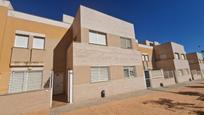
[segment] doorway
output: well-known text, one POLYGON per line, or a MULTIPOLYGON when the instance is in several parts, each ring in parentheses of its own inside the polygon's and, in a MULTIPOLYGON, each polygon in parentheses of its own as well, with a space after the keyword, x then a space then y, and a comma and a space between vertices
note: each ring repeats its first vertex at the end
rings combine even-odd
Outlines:
POLYGON ((145 75, 146 87, 149 88, 151 87, 151 81, 149 73, 149 71, 145 71, 145 75))

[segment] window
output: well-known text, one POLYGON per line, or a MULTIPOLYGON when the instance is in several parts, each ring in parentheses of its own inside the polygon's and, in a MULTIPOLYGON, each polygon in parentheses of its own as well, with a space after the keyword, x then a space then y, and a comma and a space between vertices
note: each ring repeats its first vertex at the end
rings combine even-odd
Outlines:
POLYGON ((104 34, 97 32, 90 31, 89 34, 89 43, 94 44, 103 45, 107 45, 106 38, 106 34, 104 34))
POLYGON ((175 53, 175 59, 180 59, 179 53, 175 53))
POLYGON ((165 54, 161 54, 160 57, 160 59, 167 59, 167 55, 165 54))
POLYGON ((34 37, 33 40, 33 48, 38 49, 44 49, 45 42, 45 38, 41 37, 34 37))
POLYGON ((109 71, 108 67, 91 67, 91 82, 94 82, 92 83, 97 82, 108 81, 109 79, 109 71))
POLYGON ((145 55, 142 55, 142 61, 145 61, 145 55))
POLYGON ((147 55, 142 55, 142 61, 149 61, 149 56, 147 55))
POLYGON ((149 61, 149 56, 147 54, 145 57, 146 62, 147 61, 149 61))
POLYGON ((9 93, 15 93, 20 92, 33 90, 37 90, 42 88, 42 78, 43 72, 41 71, 16 71, 12 72, 12 75, 10 79, 9 86, 9 93))
POLYGON ((124 76, 127 78, 134 78, 135 76, 135 67, 133 66, 125 66, 123 70, 124 72, 124 76))
POLYGON ((178 72, 177 70, 178 76, 183 76, 183 71, 182 70, 178 70, 178 72))
POLYGON ((29 36, 25 35, 16 34, 15 39, 14 47, 23 48, 28 48, 28 44, 29 36))
POLYGON ((131 41, 131 39, 126 38, 122 38, 121 36, 121 48, 130 49, 132 48, 131 41))
POLYGON ((181 59, 185 60, 186 59, 185 54, 181 54, 181 59))

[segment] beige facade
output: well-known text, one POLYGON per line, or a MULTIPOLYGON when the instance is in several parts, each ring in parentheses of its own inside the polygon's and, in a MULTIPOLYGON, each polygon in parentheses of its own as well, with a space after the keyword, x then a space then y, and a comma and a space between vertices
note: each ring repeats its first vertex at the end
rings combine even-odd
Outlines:
POLYGON ((154 64, 154 57, 153 46, 152 46, 145 44, 136 43, 135 45, 137 50, 141 53, 143 66, 144 70, 153 70, 155 65, 154 64))
MULTIPOLYGON (((147 41, 143 44, 138 44, 135 36, 134 25, 130 23, 105 14, 83 6, 80 7, 75 17, 63 15, 63 22, 56 21, 20 12, 14 10, 9 2, 0 2, 0 18, 1 16, 0 27, 0 101, 2 94, 11 93, 11 95, 3 95, 5 100, 14 99, 16 94, 19 100, 26 99, 26 101, 19 107, 32 106, 27 103, 31 95, 35 96, 37 100, 46 100, 42 105, 47 109, 48 104, 46 98, 51 98, 52 92, 48 90, 46 93, 42 89, 49 87, 53 76, 53 89, 53 95, 65 95, 68 102, 79 102, 91 99, 97 99, 106 96, 114 95, 146 89, 146 83, 144 71, 151 71, 152 87, 158 87, 162 83, 165 85, 170 85, 179 82, 188 81, 191 77, 190 70, 183 46, 173 42, 161 45, 157 42, 153 42, 147 41), (42 79, 32 80, 31 78, 40 77, 39 73, 33 73, 31 72, 42 71, 42 79), (34 86, 40 84, 41 86, 36 90, 32 90, 34 86), (23 76, 24 83, 20 83, 23 81, 18 79, 23 76), (33 83, 35 80, 36 84, 29 85, 29 83, 33 83), (156 69, 160 69, 157 71, 152 71, 156 69), (19 91, 18 87, 23 89, 19 91), (31 87, 31 90, 26 90, 30 87, 31 87), (12 93, 13 90, 18 92, 12 93)), ((17 106, 18 102, 13 105, 17 106)), ((16 108, 13 112, 18 111, 16 108)))
POLYGON ((172 42, 163 44, 155 46, 154 47, 155 52, 156 68, 159 69, 163 69, 165 71, 171 71, 171 70, 175 71, 175 77, 177 83, 191 80, 190 68, 188 62, 187 58, 186 57, 186 53, 184 47, 182 45, 172 42))
POLYGON ((105 89, 106 96, 114 95, 122 93, 128 92, 145 89, 144 76, 140 53, 136 50, 134 44, 135 40, 134 27, 133 25, 129 23, 115 18, 91 9, 81 6, 75 18, 72 27, 72 31, 69 33, 73 32, 72 36, 68 39, 73 39, 72 43, 68 48, 67 52, 71 52, 74 54, 67 53, 67 69, 73 69, 74 80, 73 91, 73 96, 74 102, 77 102, 89 99, 101 98, 101 91, 105 89), (90 69, 94 67, 107 67, 108 71, 109 77, 107 81, 99 82, 92 82, 91 77, 93 72, 90 69), (89 35, 91 31, 102 33, 106 36, 106 45, 98 45, 90 43, 90 35, 89 35), (124 73, 124 66, 129 66, 134 67, 135 74, 135 78, 125 78, 124 73), (127 49, 121 48, 121 37, 125 37, 131 41, 131 48, 127 49), (89 93, 86 93, 88 89, 89 93))
POLYGON ((204 62, 203 57, 201 53, 196 53, 198 52, 194 53, 191 53, 187 54, 187 58, 189 62, 190 68, 194 79, 199 79, 203 78, 204 74, 204 62))
POLYGON ((35 16, 15 11, 6 7, 2 3, 0 7, 1 22, 0 39, 0 90, 0 94, 7 93, 9 88, 9 84, 10 78, 12 71, 20 69, 24 70, 28 69, 30 70, 38 68, 42 68, 43 72, 43 86, 47 83, 51 73, 53 69, 53 51, 70 26, 70 24, 56 21, 35 16), (26 48, 19 48, 14 46, 15 44, 15 38, 17 34, 22 35, 28 36, 28 47, 26 48), (34 49, 32 45, 33 39, 35 37, 40 37, 44 38, 44 48, 42 49, 34 49))

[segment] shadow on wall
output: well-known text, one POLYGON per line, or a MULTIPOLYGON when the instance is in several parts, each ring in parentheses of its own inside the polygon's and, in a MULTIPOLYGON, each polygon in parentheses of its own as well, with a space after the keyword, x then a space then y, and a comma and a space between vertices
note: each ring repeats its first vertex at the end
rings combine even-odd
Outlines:
MULTIPOLYGON (((67 51, 68 47, 72 44, 72 29, 69 29, 65 34, 61 40, 59 42, 55 48, 53 54, 54 52, 53 57, 53 66, 54 76, 53 81, 54 79, 53 88, 55 89, 54 91, 59 89, 56 88, 60 88, 64 91, 59 93, 61 94, 62 92, 62 98, 58 98, 57 96, 56 100, 54 97, 54 100, 62 101, 63 100, 64 102, 64 96, 66 96, 67 87, 66 78, 65 79, 66 73, 66 67, 67 61, 66 63, 67 59, 66 60, 67 56, 67 51), (60 87, 58 87, 59 84, 56 85, 55 82, 55 78, 56 76, 54 75, 59 74, 63 75, 63 77, 59 78, 56 79, 60 79, 60 82, 62 78, 63 80, 61 81, 64 81, 60 87)), ((61 97, 60 95, 59 97, 61 97)))
POLYGON ((67 49, 72 42, 72 39, 71 40, 70 37, 71 35, 71 39, 72 37, 72 29, 69 29, 65 34, 62 39, 61 39, 57 45, 54 50, 54 54, 52 55, 54 55, 54 59, 53 66, 55 68, 53 68, 56 73, 56 71, 59 72, 65 72, 66 70, 66 55, 67 49))

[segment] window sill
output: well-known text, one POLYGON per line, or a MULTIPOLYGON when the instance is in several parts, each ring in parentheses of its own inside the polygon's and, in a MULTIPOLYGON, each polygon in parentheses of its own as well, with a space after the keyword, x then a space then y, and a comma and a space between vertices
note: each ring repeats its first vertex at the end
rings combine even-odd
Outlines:
POLYGON ((28 49, 30 48, 18 47, 14 47, 12 48, 23 49, 28 49))
POLYGON ((91 45, 102 46, 109 46, 106 44, 107 45, 99 44, 89 43, 87 43, 91 45))
POLYGON ((44 49, 32 48, 32 50, 46 50, 44 49))
POLYGON ((101 83, 110 82, 112 80, 108 80, 106 81, 100 81, 94 82, 90 82, 90 84, 94 84, 101 83))

